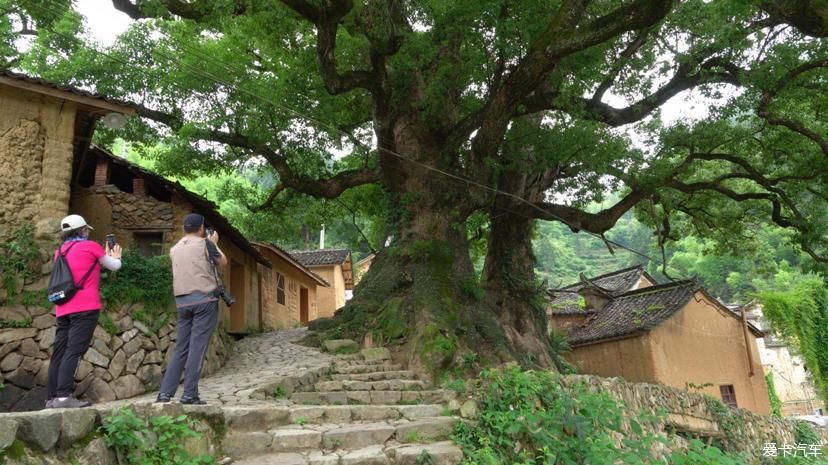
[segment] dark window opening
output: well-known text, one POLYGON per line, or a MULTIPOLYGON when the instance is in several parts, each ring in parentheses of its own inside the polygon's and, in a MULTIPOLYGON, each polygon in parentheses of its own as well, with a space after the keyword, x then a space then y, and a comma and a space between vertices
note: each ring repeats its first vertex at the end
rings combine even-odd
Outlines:
POLYGON ((736 408, 739 406, 737 404, 735 390, 733 385, 721 385, 720 390, 721 396, 724 403, 731 407, 736 408))
POLYGON ((277 278, 277 303, 281 305, 285 305, 286 301, 285 292, 285 278, 283 274, 276 272, 277 278))
POLYGON ((148 257, 163 255, 163 232, 133 232, 133 238, 135 247, 143 256, 148 257))

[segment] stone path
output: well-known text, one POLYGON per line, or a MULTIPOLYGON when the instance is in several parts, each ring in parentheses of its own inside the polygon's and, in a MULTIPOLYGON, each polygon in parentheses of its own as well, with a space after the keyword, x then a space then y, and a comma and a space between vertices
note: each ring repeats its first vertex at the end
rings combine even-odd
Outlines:
MULTIPOLYGON (((209 403, 205 407, 189 406, 183 410, 192 414, 213 412, 222 418, 227 430, 221 442, 222 463, 240 465, 457 465, 463 458, 461 450, 448 440, 460 418, 455 416, 459 405, 454 392, 436 388, 427 380, 418 379, 414 373, 391 361, 387 349, 374 349, 370 354, 334 355, 294 344, 308 333, 304 329, 294 329, 245 338, 237 343, 223 368, 200 382, 200 396, 209 403)), ((101 412, 124 405, 156 409, 163 406, 153 404, 156 392, 131 399, 94 405, 101 412)))
MULTIPOLYGON (((308 331, 304 328, 267 333, 242 339, 235 344, 231 354, 223 367, 214 374, 201 380, 199 384, 200 397, 211 405, 241 406, 252 405, 273 405, 273 400, 254 399, 250 397, 257 388, 276 381, 283 377, 300 375, 309 370, 324 368, 331 365, 335 358, 316 349, 302 346, 292 343, 303 338, 308 331)), ((129 399, 98 404, 94 407, 101 409, 154 401, 158 391, 129 399)), ((180 397, 182 388, 180 387, 175 397, 180 397)))

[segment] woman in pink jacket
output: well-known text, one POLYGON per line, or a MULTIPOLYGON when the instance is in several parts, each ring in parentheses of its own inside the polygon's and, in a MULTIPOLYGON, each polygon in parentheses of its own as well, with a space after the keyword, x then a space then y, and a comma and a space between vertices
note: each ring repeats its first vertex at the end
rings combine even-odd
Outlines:
POLYGON ((56 317, 57 323, 53 351, 48 372, 47 408, 77 408, 89 406, 90 402, 80 401, 74 397, 74 375, 80 359, 88 350, 99 316, 102 306, 100 294, 100 266, 114 271, 121 267, 121 248, 116 244, 111 250, 106 245, 106 250, 98 244, 88 239, 91 228, 80 215, 69 215, 61 221, 62 243, 58 251, 64 255, 75 280, 82 288, 67 302, 56 306, 56 317))

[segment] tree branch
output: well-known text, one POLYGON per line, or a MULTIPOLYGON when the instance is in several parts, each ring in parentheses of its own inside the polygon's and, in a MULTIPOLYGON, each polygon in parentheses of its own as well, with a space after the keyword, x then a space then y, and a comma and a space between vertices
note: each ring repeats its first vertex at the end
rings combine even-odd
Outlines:
POLYGON ((821 68, 828 68, 828 59, 822 59, 808 62, 807 62, 791 70, 777 82, 775 86, 764 92, 761 98, 757 112, 760 117, 766 120, 769 124, 777 126, 782 126, 800 134, 816 143, 820 148, 824 155, 828 156, 828 140, 821 135, 809 129, 801 122, 791 119, 781 117, 770 110, 770 106, 771 100, 777 96, 789 83, 806 72, 821 68))

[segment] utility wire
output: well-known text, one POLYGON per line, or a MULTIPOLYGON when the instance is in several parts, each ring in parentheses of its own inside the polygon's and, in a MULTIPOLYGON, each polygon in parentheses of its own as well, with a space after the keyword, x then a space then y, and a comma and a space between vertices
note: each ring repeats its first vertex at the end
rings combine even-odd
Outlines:
MULTIPOLYGON (((532 208, 566 225, 572 229, 576 229, 597 238, 606 243, 635 254, 654 262, 664 265, 663 260, 658 260, 644 253, 595 233, 578 228, 554 213, 518 195, 503 191, 497 188, 446 171, 407 157, 394 151, 378 145, 376 150, 417 165, 422 168, 494 193, 498 195, 502 195, 526 204, 532 208)), ((209 72, 181 62, 181 60, 169 54, 165 51, 156 49, 153 53, 160 55, 184 71, 189 71, 218 84, 244 93, 271 106, 288 112, 300 118, 343 135, 360 147, 370 151, 371 147, 358 140, 354 140, 349 133, 331 124, 327 123, 298 111, 259 94, 227 81, 209 72)), ((248 70, 243 68, 233 68, 229 65, 201 52, 197 52, 184 44, 178 44, 167 32, 155 29, 156 31, 199 58, 217 65, 230 73, 246 74, 248 70)), ((101 55, 127 66, 135 66, 126 60, 90 46, 89 50, 96 54, 101 55)), ((38 4, 37 8, 53 13, 59 16, 66 12, 53 8, 47 8, 38 4)), ((76 37, 50 29, 50 32, 67 39, 76 39, 76 37)), ((496 207, 528 219, 537 219, 512 210, 496 207)))

